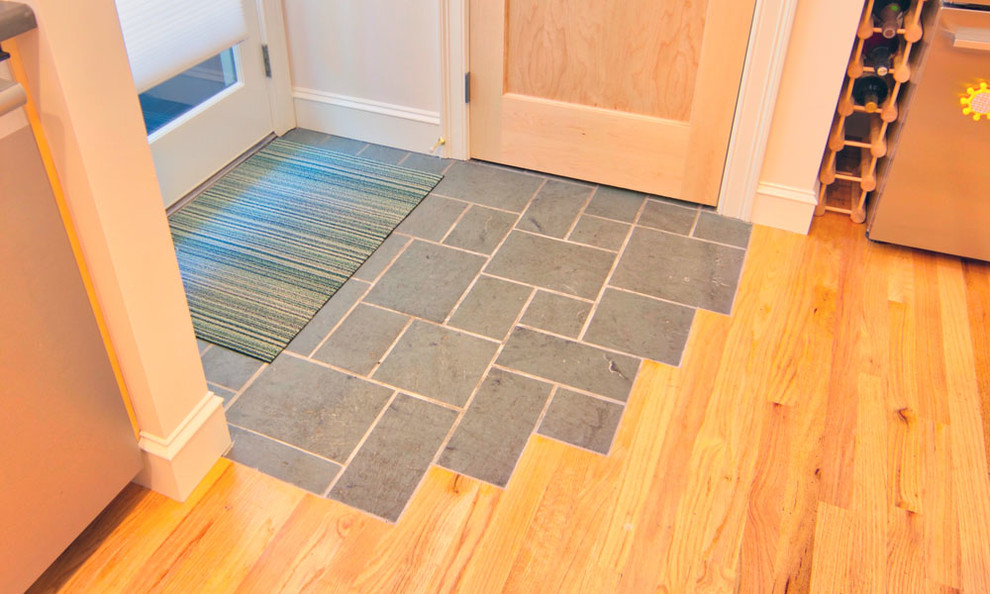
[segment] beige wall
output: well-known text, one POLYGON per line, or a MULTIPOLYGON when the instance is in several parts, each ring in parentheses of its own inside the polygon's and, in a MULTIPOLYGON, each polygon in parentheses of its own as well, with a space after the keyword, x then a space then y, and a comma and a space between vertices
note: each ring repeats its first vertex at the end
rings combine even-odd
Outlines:
MULTIPOLYGON (((814 201, 818 185, 817 175, 854 38, 857 24, 863 8, 863 0, 799 0, 789 45, 760 180, 761 184, 753 219, 761 223, 760 217, 775 214, 766 212, 767 206, 778 212, 788 207, 786 203, 768 202, 768 196, 801 198, 814 201)), ((810 222, 810 215, 801 214, 810 222)))
MULTIPOLYGON (((185 443, 204 442, 193 422, 216 428, 216 413, 223 414, 207 391, 150 152, 122 40, 113 0, 26 0, 36 13, 40 29, 18 37, 15 48, 26 72, 26 85, 40 113, 43 133, 48 142, 82 250, 137 419, 146 456, 145 442, 158 445, 158 457, 178 458, 185 443)), ((229 439, 223 424, 223 435, 215 434, 197 462, 184 458, 187 468, 180 469, 146 459, 146 471, 140 480, 174 497, 185 497, 187 484, 211 466, 229 439)))

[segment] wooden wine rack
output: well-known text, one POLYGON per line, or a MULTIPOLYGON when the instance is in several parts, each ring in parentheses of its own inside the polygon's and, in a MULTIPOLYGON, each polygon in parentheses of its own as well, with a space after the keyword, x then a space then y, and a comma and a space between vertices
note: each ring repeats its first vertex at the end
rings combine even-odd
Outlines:
POLYGON ((887 136, 890 126, 898 120, 903 87, 909 83, 913 69, 912 49, 923 37, 923 14, 927 5, 932 5, 932 0, 913 0, 904 17, 903 26, 897 30, 898 48, 887 76, 893 81, 888 96, 876 112, 868 114, 864 107, 856 104, 853 95, 853 85, 858 78, 874 74, 874 67, 863 65, 863 50, 865 41, 882 30, 874 25, 872 15, 874 0, 866 0, 832 126, 828 138, 819 178, 821 183, 815 214, 819 216, 828 211, 847 213, 856 224, 866 220, 866 204, 868 195, 876 189, 883 168, 877 166, 888 153, 887 136))

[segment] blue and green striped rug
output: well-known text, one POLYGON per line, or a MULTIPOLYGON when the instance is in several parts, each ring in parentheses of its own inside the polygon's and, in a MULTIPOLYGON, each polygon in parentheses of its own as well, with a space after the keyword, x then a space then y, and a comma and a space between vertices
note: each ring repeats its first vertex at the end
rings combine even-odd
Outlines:
POLYGON ((268 362, 274 359, 325 303, 440 180, 441 176, 384 164, 278 138, 224 176, 188 204, 168 217, 196 334, 201 339, 268 362))

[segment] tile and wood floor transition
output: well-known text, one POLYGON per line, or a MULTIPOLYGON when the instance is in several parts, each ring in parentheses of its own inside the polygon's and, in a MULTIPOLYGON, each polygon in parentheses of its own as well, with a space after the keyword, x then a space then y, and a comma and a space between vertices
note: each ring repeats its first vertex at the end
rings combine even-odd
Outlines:
POLYGON ((608 453, 643 359, 679 365, 697 308, 730 313, 751 227, 690 204, 475 162, 453 162, 299 130, 291 139, 354 152, 368 158, 444 172, 445 178, 269 366, 217 346, 201 344, 204 367, 212 389, 224 398, 234 444, 228 458, 390 521, 398 519, 432 464, 504 488, 533 432, 602 454, 608 453))
MULTIPOLYGON (((830 215, 814 221, 810 237, 754 227, 732 315, 697 309, 680 368, 646 360, 628 397, 625 412, 608 457, 535 433, 504 489, 438 465, 431 466, 400 520, 394 524, 274 479, 244 465, 222 460, 185 503, 180 504, 131 484, 35 585, 34 591, 101 592, 187 591, 312 592, 826 592, 990 592, 990 441, 990 265, 868 242, 847 217, 830 215)), ((231 364, 228 381, 257 374, 231 364)))

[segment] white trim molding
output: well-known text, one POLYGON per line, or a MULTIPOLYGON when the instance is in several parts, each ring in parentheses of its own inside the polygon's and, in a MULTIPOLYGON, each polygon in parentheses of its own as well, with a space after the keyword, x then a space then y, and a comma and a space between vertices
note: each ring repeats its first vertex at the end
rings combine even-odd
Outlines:
POLYGON ((316 90, 296 87, 293 91, 298 127, 422 153, 429 153, 441 134, 441 113, 316 90))
POLYGON ((282 0, 257 0, 260 32, 262 43, 267 45, 272 75, 268 82, 268 88, 273 130, 277 135, 283 135, 296 126, 296 121, 292 93, 287 39, 282 0))
POLYGON ((223 410, 223 399, 208 391, 203 398, 168 437, 161 437, 141 431, 138 445, 142 453, 143 469, 133 481, 181 502, 185 500, 217 460, 229 449, 231 441, 223 410))
POLYGON ((811 190, 764 182, 760 182, 753 201, 750 220, 754 223, 803 234, 808 233, 817 203, 817 190, 811 190))
POLYGON ((467 90, 465 77, 468 70, 468 2, 464 0, 440 0, 441 111, 441 133, 445 141, 443 156, 464 160, 470 158, 469 118, 468 105, 465 100, 467 90))
POLYGON ((753 217, 759 182, 797 5, 798 0, 757 0, 743 74, 741 79, 737 104, 718 204, 718 212, 726 216, 756 222, 753 217))

